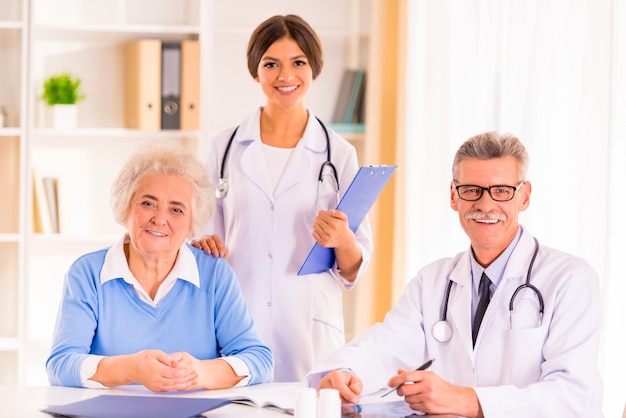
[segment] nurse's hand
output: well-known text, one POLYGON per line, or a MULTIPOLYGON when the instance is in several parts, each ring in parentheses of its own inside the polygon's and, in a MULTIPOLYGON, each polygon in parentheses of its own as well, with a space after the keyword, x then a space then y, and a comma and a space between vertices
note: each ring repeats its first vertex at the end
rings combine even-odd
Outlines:
POLYGON ((317 216, 313 225, 313 237, 321 246, 334 249, 337 268, 341 276, 347 281, 354 282, 363 259, 362 258, 361 249, 357 242, 356 237, 349 227, 347 215, 339 210, 332 209, 328 211, 319 211, 317 216))
POLYGON ((469 387, 456 386, 444 380, 431 371, 407 371, 399 368, 398 374, 389 380, 388 385, 392 386, 401 385, 396 392, 403 397, 412 409, 424 412, 428 414, 451 414, 470 418, 483 416, 482 410, 475 391, 469 387))
POLYGON ((348 248, 356 245, 356 239, 353 232, 349 229, 348 219, 346 214, 336 209, 332 209, 328 211, 322 210, 318 212, 313 225, 313 238, 322 246, 328 248, 348 248))
POLYGON ((358 377, 347 371, 333 370, 327 374, 324 378, 322 378, 318 386, 318 390, 326 388, 334 388, 338 390, 340 395, 344 401, 353 404, 359 404, 359 399, 358 395, 362 392, 362 382, 358 377))
POLYGON ((228 254, 228 248, 225 247, 221 239, 218 235, 215 234, 211 235, 207 235, 203 237, 199 240, 192 240, 191 245, 195 247, 203 250, 206 254, 211 255, 216 258, 221 257, 226 257, 228 254))

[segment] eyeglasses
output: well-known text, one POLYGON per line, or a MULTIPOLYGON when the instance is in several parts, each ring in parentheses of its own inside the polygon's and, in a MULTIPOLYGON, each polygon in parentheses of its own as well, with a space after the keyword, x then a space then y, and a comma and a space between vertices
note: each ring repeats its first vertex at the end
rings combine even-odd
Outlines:
POLYGON ((526 180, 522 180, 517 186, 500 185, 496 185, 488 187, 484 187, 476 185, 457 185, 456 188, 459 198, 466 201, 477 201, 481 199, 484 191, 487 191, 492 200, 499 202, 509 201, 514 198, 515 193, 523 184, 526 180))

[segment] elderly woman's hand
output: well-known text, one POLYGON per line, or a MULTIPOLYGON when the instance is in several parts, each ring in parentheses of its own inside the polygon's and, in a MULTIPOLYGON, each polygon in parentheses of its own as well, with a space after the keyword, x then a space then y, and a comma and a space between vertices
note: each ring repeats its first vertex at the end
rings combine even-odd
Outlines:
POLYGON ((229 388, 234 386, 246 376, 237 376, 235 372, 228 362, 222 359, 218 359, 200 360, 185 352, 171 353, 171 356, 176 362, 178 367, 182 367, 192 369, 197 373, 197 378, 194 386, 188 389, 203 389, 207 390, 229 388))
POLYGON ((203 237, 199 240, 192 240, 191 244, 195 247, 203 250, 207 254, 212 255, 216 258, 221 257, 226 257, 228 254, 228 248, 225 247, 221 239, 218 235, 215 234, 211 235, 207 235, 203 237))

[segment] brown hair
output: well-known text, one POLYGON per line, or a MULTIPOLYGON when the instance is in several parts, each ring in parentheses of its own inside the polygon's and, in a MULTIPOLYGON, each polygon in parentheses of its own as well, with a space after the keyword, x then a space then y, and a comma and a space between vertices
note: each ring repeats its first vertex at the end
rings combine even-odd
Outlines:
POLYGON ((302 50, 306 56, 312 69, 312 78, 316 79, 321 72, 323 65, 322 47, 318 36, 309 24, 298 15, 276 15, 267 19, 258 26, 251 35, 248 45, 247 52, 247 60, 249 73, 256 79, 258 75, 258 65, 263 55, 270 46, 275 42, 286 37, 294 40, 302 50))

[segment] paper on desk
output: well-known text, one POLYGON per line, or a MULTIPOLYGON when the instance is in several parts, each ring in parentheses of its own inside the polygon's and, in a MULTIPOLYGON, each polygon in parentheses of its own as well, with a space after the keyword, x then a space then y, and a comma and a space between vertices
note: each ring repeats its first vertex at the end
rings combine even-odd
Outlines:
MULTIPOLYGON (((354 233, 367 214, 391 176, 397 166, 369 166, 360 168, 338 205, 337 209, 343 212, 347 215, 350 228, 354 233)), ((300 269, 297 275, 304 275, 318 273, 325 271, 331 268, 335 261, 334 249, 330 248, 326 248, 321 246, 316 242, 307 257, 300 269)))

